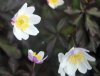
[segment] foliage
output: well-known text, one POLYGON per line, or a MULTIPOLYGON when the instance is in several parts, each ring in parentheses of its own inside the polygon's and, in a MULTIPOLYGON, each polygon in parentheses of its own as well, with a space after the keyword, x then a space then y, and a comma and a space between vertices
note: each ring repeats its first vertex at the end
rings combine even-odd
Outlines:
MULTIPOLYGON (((5 0, 0 0, 0 76, 59 76, 58 71, 58 58, 57 54, 60 52, 64 52, 64 53, 69 50, 72 46, 83 47, 88 49, 92 52, 90 54, 94 55, 95 57, 95 53, 99 50, 96 48, 100 47, 100 4, 100 0, 63 0, 65 1, 64 5, 57 7, 59 8, 53 9, 48 6, 48 5, 46 0, 9 0, 3 1, 5 0), (10 24, 11 19, 14 15, 25 2, 26 2, 30 5, 34 5, 36 8, 36 9, 35 13, 42 17, 40 24, 36 25, 40 32, 37 36, 31 37, 26 41, 22 40, 23 41, 18 41, 14 36, 12 32, 12 27, 11 22, 10 24), (47 53, 49 57, 48 58, 43 64, 35 66, 35 71, 33 71, 32 73, 32 63, 28 60, 27 55, 28 48, 36 51, 43 50, 47 53)), ((88 71, 87 74, 83 75, 77 72, 77 76, 99 76, 100 74, 100 73, 98 69, 100 69, 100 67, 95 68, 100 58, 99 56, 96 56, 98 59, 97 63, 91 63, 93 67, 93 69, 92 71, 88 71)))

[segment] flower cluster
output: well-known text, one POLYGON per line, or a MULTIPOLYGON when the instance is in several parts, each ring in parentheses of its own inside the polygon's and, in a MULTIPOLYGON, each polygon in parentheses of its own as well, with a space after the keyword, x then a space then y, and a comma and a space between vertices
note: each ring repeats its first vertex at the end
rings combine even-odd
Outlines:
POLYGON ((89 55, 90 54, 86 53, 90 51, 83 48, 74 48, 73 46, 73 48, 68 51, 70 52, 68 52, 64 55, 63 53, 59 53, 58 56, 60 64, 58 71, 59 74, 60 72, 61 76, 65 76, 65 73, 69 75, 70 76, 75 76, 75 73, 77 70, 84 74, 88 71, 86 70, 91 70, 92 68, 88 62, 89 61, 95 61, 95 58, 89 55))
MULTIPOLYGON (((89 63, 88 61, 95 61, 95 58, 89 55, 90 54, 86 53, 90 51, 83 48, 77 48, 73 47, 73 48, 68 51, 70 52, 68 52, 64 55, 63 53, 59 53, 58 56, 59 61, 60 63, 58 71, 59 74, 60 72, 61 76, 65 76, 65 74, 68 74, 70 76, 75 76, 75 74, 77 70, 84 74, 85 72, 86 74, 87 70, 91 70, 92 68, 89 63)), ((25 3, 17 13, 16 13, 12 19, 11 24, 12 22, 13 28, 13 32, 15 37, 19 40, 24 40, 22 39, 26 40, 30 37, 28 36, 31 35, 36 36, 39 32, 39 31, 34 25, 39 23, 41 21, 41 17, 32 13, 35 11, 35 7, 34 6, 28 7, 27 8, 27 3, 25 3)), ((44 57, 45 55, 44 56, 44 51, 40 51, 39 53, 33 52, 30 48, 28 51, 28 59, 32 62, 37 63, 35 64, 39 64, 43 63, 43 61, 49 56, 44 57)), ((59 6, 64 4, 64 1, 62 0, 47 0, 49 6, 54 9, 58 7, 59 6)))

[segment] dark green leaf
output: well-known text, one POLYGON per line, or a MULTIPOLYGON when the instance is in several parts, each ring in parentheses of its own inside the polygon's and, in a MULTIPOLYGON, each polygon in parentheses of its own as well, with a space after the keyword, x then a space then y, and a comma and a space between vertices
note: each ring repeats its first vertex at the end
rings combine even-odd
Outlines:
POLYGON ((57 30, 60 31, 66 24, 67 26, 67 20, 68 19, 64 18, 60 20, 57 26, 57 30))
POLYGON ((12 58, 10 58, 8 63, 11 70, 13 74, 15 73, 18 67, 18 63, 17 60, 16 60, 12 58))
POLYGON ((16 58, 20 58, 21 57, 21 53, 19 49, 12 45, 10 45, 6 39, 0 38, 0 48, 2 48, 6 54, 10 57, 16 58))
POLYGON ((99 10, 95 7, 96 8, 92 8, 86 12, 88 12, 88 14, 93 15, 99 17, 100 17, 100 11, 97 11, 99 10))
POLYGON ((100 31, 98 26, 97 23, 91 20, 90 19, 88 15, 86 17, 86 26, 87 30, 89 30, 91 35, 94 36, 97 34, 100 38, 100 31))
POLYGON ((74 24, 78 26, 79 24, 80 26, 81 20, 83 15, 81 14, 75 19, 74 24))

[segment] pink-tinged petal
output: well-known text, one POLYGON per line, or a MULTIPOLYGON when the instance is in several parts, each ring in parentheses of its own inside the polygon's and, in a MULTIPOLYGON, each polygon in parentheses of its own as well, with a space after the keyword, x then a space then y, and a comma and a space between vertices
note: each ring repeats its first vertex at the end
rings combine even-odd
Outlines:
POLYGON ((47 56, 41 60, 40 60, 36 63, 40 64, 43 63, 45 59, 47 59, 48 56, 47 56))
POLYGON ((28 59, 33 62, 33 52, 30 48, 28 51, 28 59))

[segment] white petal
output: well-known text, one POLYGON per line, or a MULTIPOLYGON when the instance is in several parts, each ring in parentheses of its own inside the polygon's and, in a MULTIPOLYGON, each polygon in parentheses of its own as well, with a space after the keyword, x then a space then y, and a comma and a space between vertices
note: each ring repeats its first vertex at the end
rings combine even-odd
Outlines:
POLYGON ((37 24, 41 21, 41 17, 37 15, 33 14, 28 16, 30 17, 30 21, 31 25, 36 24, 37 24))
POLYGON ((37 54, 43 57, 42 58, 43 60, 44 55, 44 51, 41 51, 37 54))
POLYGON ((88 71, 87 70, 86 66, 82 63, 80 64, 78 64, 77 67, 80 72, 84 74, 88 71))
POLYGON ((63 68, 67 66, 66 63, 67 63, 67 59, 65 59, 60 63, 60 67, 63 68))
POLYGON ((33 52, 30 48, 28 51, 28 53, 34 54, 33 53, 33 52))
POLYGON ((59 53, 58 55, 58 59, 60 63, 63 59, 64 55, 63 53, 59 53))
POLYGON ((64 1, 63 0, 59 0, 59 5, 63 5, 64 3, 64 1))
POLYGON ((92 68, 87 60, 86 59, 84 63, 85 67, 87 67, 88 70, 91 70, 92 68))
POLYGON ((85 52, 89 52, 89 50, 82 48, 77 48, 79 47, 75 48, 75 50, 84 51, 85 52))
POLYGON ((35 10, 35 7, 33 6, 29 7, 27 7, 26 11, 28 14, 32 14, 35 10))
POLYGON ((53 9, 57 8, 58 7, 49 3, 48 5, 53 9))
POLYGON ((95 61, 95 58, 91 56, 87 53, 83 53, 85 54, 85 58, 90 61, 95 61))
POLYGON ((65 69, 64 67, 65 72, 69 75, 75 75, 77 68, 77 66, 71 63, 67 62, 67 65, 65 69))
POLYGON ((64 72, 63 68, 59 67, 58 72, 61 76, 65 76, 65 72, 64 72))
POLYGON ((19 9, 18 14, 19 16, 21 13, 22 15, 23 11, 24 13, 27 8, 27 3, 26 3, 19 9))
POLYGON ((18 40, 23 40, 21 39, 27 40, 29 37, 29 35, 21 31, 21 30, 14 26, 13 31, 13 32, 15 36, 18 40))
POLYGON ((38 34, 39 32, 37 28, 33 25, 30 25, 24 32, 26 33, 34 36, 38 34))

